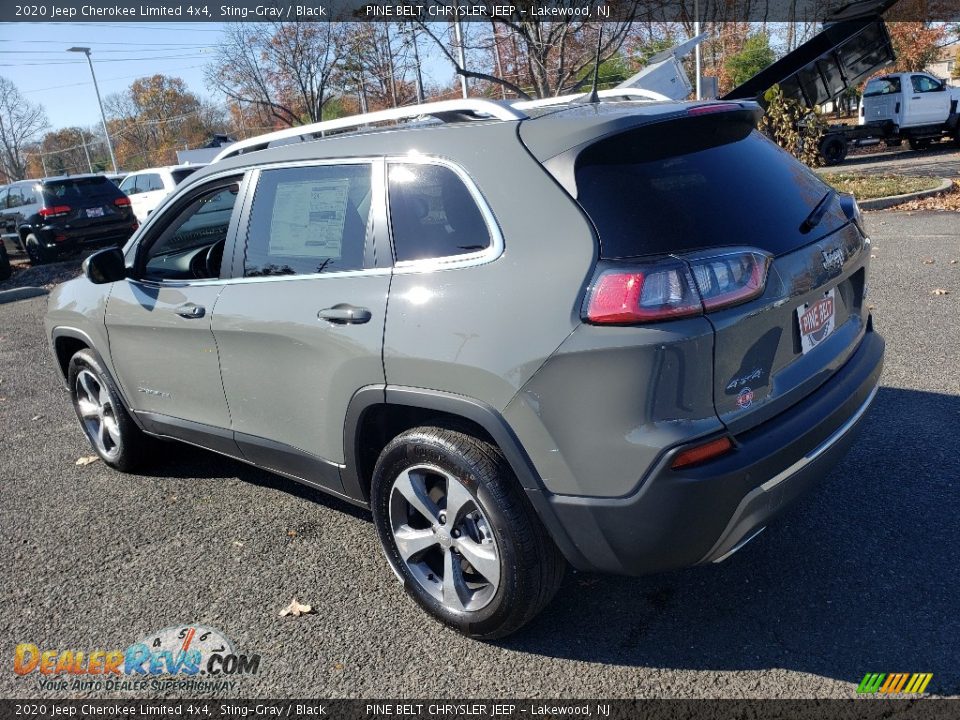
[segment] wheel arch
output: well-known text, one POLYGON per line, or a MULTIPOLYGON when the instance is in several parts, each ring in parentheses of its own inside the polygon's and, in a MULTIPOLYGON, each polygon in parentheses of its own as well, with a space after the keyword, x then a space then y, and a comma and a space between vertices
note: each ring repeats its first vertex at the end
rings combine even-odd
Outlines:
POLYGON ((430 422, 465 430, 493 443, 500 449, 520 483, 521 489, 530 501, 549 534, 567 560, 576 565, 585 561, 556 516, 540 477, 515 433, 499 412, 487 403, 465 396, 429 389, 394 386, 375 385, 362 388, 355 393, 348 407, 344 425, 344 451, 345 465, 340 472, 345 494, 364 504, 369 504, 372 469, 383 447, 400 432, 430 422))
POLYGON ((368 501, 373 466, 380 451, 396 434, 426 422, 436 422, 447 427, 460 428, 498 446, 505 456, 524 489, 540 490, 542 485, 532 463, 509 425, 493 407, 476 399, 441 391, 419 388, 375 385, 362 388, 355 393, 348 407, 344 428, 344 454, 346 466, 343 471, 343 481, 346 492, 359 500, 368 501))

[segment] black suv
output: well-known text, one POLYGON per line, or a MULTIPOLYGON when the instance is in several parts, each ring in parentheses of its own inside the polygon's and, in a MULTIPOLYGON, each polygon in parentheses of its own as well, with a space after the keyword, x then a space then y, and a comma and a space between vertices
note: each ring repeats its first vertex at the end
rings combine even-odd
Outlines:
POLYGON ((64 254, 89 245, 111 242, 123 244, 138 226, 130 201, 105 175, 76 175, 15 182, 0 191, 0 225, 8 254, 25 252, 33 265, 48 262, 64 254))

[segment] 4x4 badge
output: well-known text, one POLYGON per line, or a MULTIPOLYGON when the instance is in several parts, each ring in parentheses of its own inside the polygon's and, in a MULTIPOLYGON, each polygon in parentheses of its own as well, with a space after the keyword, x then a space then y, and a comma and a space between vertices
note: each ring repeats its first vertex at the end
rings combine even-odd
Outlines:
POLYGON ((829 272, 834 272, 838 271, 842 268, 844 260, 844 254, 842 248, 839 247, 832 250, 826 251, 821 251, 823 262, 823 269, 829 272))

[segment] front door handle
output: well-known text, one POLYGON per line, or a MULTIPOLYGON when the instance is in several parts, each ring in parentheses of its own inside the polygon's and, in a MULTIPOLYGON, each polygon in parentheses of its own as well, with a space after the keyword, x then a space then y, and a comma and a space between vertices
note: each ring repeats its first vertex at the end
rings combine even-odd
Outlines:
POLYGON ((371 320, 372 314, 367 308, 359 307, 344 303, 341 303, 328 308, 318 311, 318 319, 325 320, 331 323, 347 325, 352 324, 364 324, 371 320))
POLYGON ((187 303, 177 307, 175 310, 176 314, 184 318, 191 319, 203 318, 205 314, 205 307, 191 303, 187 303))

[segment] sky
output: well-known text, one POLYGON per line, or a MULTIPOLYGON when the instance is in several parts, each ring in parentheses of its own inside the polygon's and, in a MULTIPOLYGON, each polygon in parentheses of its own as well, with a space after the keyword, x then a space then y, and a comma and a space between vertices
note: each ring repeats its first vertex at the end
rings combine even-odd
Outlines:
MULTIPOLYGON (((220 23, 122 23, 113 22, 49 23, 0 23, 0 74, 13 81, 29 100, 44 105, 52 129, 73 126, 86 127, 101 122, 89 68, 84 54, 67 52, 67 48, 78 46, 90 47, 98 84, 103 97, 126 89, 136 78, 159 73, 180 77, 199 96, 222 103, 223 97, 207 90, 202 67, 211 60, 224 25, 220 23)), ((436 61, 425 66, 427 81, 445 79, 453 73, 436 61)))

